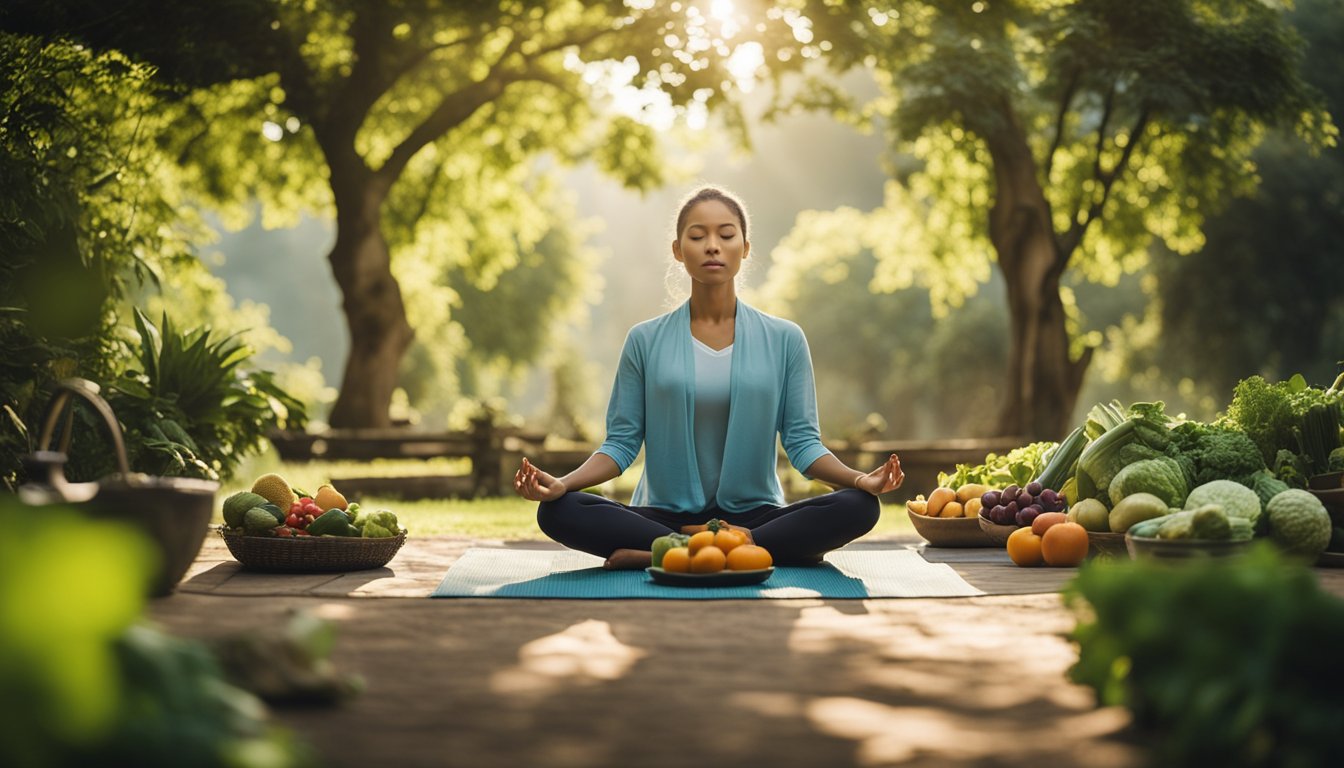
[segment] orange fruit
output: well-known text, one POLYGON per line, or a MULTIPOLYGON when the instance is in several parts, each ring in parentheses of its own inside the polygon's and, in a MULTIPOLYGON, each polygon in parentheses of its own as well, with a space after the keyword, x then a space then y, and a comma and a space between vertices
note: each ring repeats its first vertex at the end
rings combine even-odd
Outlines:
POLYGON ((695 554, 691 556, 690 569, 691 573, 715 573, 723 570, 726 563, 726 555, 717 546, 709 545, 698 550, 695 554))
POLYGON ((729 529, 720 529, 714 536, 713 544, 725 553, 729 553, 734 549, 740 546, 747 544, 747 538, 745 534, 739 530, 729 529))
POLYGON ((1057 512, 1040 513, 1033 521, 1031 527, 1032 532, 1039 536, 1043 536, 1048 528, 1054 525, 1068 521, 1065 513, 1057 512))
POLYGON ((714 545, 716 533, 707 530, 693 534, 688 543, 689 553, 693 556, 704 547, 714 545))
POLYGON ((1046 564, 1053 566, 1076 566, 1082 563, 1088 554, 1089 542, 1087 531, 1079 523, 1066 522, 1051 526, 1041 538, 1041 554, 1046 564))
POLYGON ((691 558, 689 551, 686 547, 674 547, 665 553, 662 563, 662 567, 665 571, 686 573, 690 571, 691 558))
POLYGON ((1019 566, 1036 566, 1042 564, 1042 545, 1043 537, 1036 535, 1030 527, 1021 527, 1014 531, 1007 539, 1006 548, 1012 562, 1019 566))
POLYGON ((737 571, 746 570, 757 570, 767 568, 772 565, 773 560, 768 550, 760 546, 752 544, 744 544, 734 548, 727 553, 726 565, 729 570, 737 571))

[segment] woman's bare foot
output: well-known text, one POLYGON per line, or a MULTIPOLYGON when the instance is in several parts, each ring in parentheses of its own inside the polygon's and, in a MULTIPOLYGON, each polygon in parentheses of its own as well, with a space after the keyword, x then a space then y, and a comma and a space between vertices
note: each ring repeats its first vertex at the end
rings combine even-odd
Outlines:
POLYGON ((603 567, 609 570, 638 570, 650 567, 652 560, 651 551, 628 549, 616 549, 605 561, 603 567))

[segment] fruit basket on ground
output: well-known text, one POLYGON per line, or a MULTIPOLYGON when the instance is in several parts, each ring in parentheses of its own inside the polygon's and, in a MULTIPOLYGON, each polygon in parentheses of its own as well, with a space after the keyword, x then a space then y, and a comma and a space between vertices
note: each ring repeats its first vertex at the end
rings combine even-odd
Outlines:
POLYGON ((221 534, 231 554, 247 570, 305 573, 356 571, 384 567, 405 543, 406 533, 390 510, 362 510, 357 502, 349 502, 330 485, 324 485, 312 496, 293 488, 281 477, 271 474, 258 478, 251 491, 238 492, 225 500, 223 511, 225 524, 221 534))
POLYGON ((955 489, 945 486, 936 487, 926 498, 922 493, 906 503, 907 514, 917 533, 932 547, 964 548, 969 547, 991 547, 996 545, 980 528, 978 518, 981 513, 982 497, 988 490, 986 486, 976 483, 966 483, 955 489))
POLYGON ((996 541, 982 529, 978 517, 972 518, 962 517, 954 518, 930 517, 907 510, 910 519, 917 533, 932 547, 959 548, 996 546, 996 541))
POLYGON ((938 487, 926 498, 921 494, 914 499, 906 502, 907 513, 916 532, 927 541, 929 546, 953 548, 976 547, 993 547, 996 543, 981 530, 978 519, 982 503, 981 497, 986 491, 985 486, 977 484, 966 484, 955 490, 948 487, 938 487))

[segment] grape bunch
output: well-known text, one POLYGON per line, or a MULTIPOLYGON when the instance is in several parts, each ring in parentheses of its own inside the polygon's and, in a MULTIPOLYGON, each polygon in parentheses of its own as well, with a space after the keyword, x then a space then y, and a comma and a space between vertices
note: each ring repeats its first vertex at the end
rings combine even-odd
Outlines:
POLYGON ((1037 516, 1044 512, 1063 512, 1066 507, 1065 500, 1053 489, 1045 488, 1038 482, 1033 481, 1022 487, 1012 485, 1002 491, 991 490, 982 495, 981 515, 991 522, 1000 525, 1030 526, 1037 516))

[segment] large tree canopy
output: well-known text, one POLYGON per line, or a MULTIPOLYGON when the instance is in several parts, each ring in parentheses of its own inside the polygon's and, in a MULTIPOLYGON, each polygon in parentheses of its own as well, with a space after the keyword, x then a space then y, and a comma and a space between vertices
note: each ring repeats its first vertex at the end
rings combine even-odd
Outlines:
POLYGON ((606 170, 636 187, 659 181, 652 129, 635 119, 606 119, 590 106, 604 85, 589 64, 611 61, 631 65, 632 85, 663 90, 674 104, 712 105, 732 89, 729 47, 699 9, 666 3, 559 0, 507 0, 495 3, 462 3, 445 0, 238 0, 221 6, 133 0, 110 7, 90 0, 19 2, 0 16, 8 29, 68 36, 154 64, 165 79, 183 86, 176 131, 163 137, 217 203, 262 201, 269 216, 306 208, 332 211, 338 232, 328 260, 340 289, 352 347, 330 422, 335 426, 385 426, 402 359, 414 335, 393 261, 399 250, 435 251, 446 271, 464 264, 487 285, 498 264, 515 263, 556 227, 522 183, 523 163, 544 154, 564 160, 591 156, 606 170))
MULTIPOLYGON (((1154 363, 1178 377, 1191 377, 1218 392, 1229 393, 1237 380, 1255 372, 1277 381, 1301 372, 1313 383, 1326 385, 1335 379, 1344 358, 1344 202, 1344 147, 1334 146, 1318 154, 1290 133, 1277 131, 1253 155, 1263 181, 1254 195, 1239 199, 1208 222, 1206 247, 1187 258, 1161 258, 1157 315, 1164 330, 1154 363), (1179 344, 1180 339, 1210 339, 1220 337, 1237 338, 1238 344, 1179 344)), ((1324 94, 1332 115, 1344 110, 1344 5, 1337 0, 1300 0, 1290 17, 1309 44, 1303 66, 1304 76, 1324 94)))
POLYGON ((903 185, 893 188, 886 206, 854 222, 880 262, 872 284, 887 291, 922 282, 936 301, 958 304, 986 278, 985 264, 995 260, 1005 279, 1011 326, 1009 362, 1000 380, 1007 393, 999 431, 1036 438, 1059 438, 1070 418, 1092 351, 1070 336, 1060 277, 1071 267, 1093 280, 1110 282, 1144 264, 1154 240, 1185 254, 1201 246, 1204 216, 1257 182, 1251 155, 1268 126, 1292 127, 1318 146, 1332 142, 1335 132, 1316 92, 1300 76, 1301 41, 1278 8, 1253 0, 1080 0, 1076 2, 891 2, 886 7, 810 0, 798 3, 807 45, 825 47, 832 69, 872 68, 882 89, 880 97, 860 106, 818 82, 796 99, 860 119, 884 119, 896 147, 914 156, 914 165, 892 169, 903 185))

